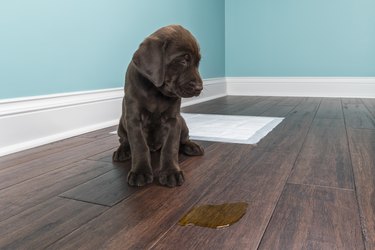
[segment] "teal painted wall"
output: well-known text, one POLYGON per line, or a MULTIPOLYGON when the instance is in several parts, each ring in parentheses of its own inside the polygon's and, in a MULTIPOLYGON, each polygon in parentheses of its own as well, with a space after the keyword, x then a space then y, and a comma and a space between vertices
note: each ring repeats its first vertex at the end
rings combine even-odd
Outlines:
POLYGON ((242 0, 226 0, 226 8, 226 56, 226 76, 269 76, 273 77, 282 76, 347 76, 351 77, 364 76, 375 76, 375 0, 369 0, 242 0))
POLYGON ((323 76, 366 76, 375 77, 375 0, 286 0, 282 1, 272 0, 160 0, 156 1, 144 0, 67 0, 63 1, 51 0, 1 0, 0 5, 0 99, 38 95, 119 87, 123 86, 124 73, 133 53, 144 38, 158 28, 170 24, 181 24, 193 32, 200 43, 203 56, 201 70, 203 78, 230 76, 302 76, 306 77, 323 76))
POLYGON ((158 28, 170 24, 180 24, 191 30, 200 43, 202 52, 202 60, 200 68, 203 78, 220 77, 225 76, 224 43, 224 0, 160 0, 156 1, 146 0, 52 0, 1 0, 0 5, 0 98, 10 98, 58 93, 119 87, 123 86, 124 73, 133 53, 144 38, 158 28))

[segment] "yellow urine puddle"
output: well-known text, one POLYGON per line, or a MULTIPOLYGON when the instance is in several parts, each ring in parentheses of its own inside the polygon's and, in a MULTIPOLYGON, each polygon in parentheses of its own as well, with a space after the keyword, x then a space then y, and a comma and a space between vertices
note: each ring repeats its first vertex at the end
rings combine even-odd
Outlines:
POLYGON ((181 218, 178 224, 183 226, 190 225, 194 225, 203 227, 214 228, 222 228, 227 227, 235 223, 241 219, 246 212, 248 204, 244 202, 239 202, 235 203, 227 203, 215 205, 202 205, 194 207, 186 214, 181 218))

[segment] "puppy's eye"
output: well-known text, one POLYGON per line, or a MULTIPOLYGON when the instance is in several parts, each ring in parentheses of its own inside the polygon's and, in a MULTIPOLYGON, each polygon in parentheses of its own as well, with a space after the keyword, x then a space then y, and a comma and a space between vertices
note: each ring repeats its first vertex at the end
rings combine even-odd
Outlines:
POLYGON ((190 57, 189 54, 185 54, 184 57, 184 58, 186 61, 190 61, 190 57))
POLYGON ((190 55, 189 54, 185 54, 180 62, 182 65, 187 66, 189 64, 190 60, 190 55))
POLYGON ((180 64, 184 66, 187 66, 188 65, 188 61, 185 59, 181 59, 183 60, 179 61, 180 64))

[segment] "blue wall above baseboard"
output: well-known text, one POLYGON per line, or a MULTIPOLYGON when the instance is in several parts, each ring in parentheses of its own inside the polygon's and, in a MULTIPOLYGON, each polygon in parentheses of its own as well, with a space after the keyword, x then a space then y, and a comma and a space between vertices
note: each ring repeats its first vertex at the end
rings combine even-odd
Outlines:
POLYGON ((220 77, 225 76, 224 43, 224 0, 160 0, 156 1, 142 0, 66 0, 62 1, 52 0, 5 0, 0 2, 0 99, 67 92, 119 87, 123 86, 125 72, 132 55, 144 38, 160 27, 170 24, 181 24, 192 32, 200 43, 202 54, 201 71, 203 78, 220 77))
POLYGON ((352 77, 365 76, 375 76, 375 0, 369 0, 269 0, 263 0, 259 1, 251 0, 226 0, 226 76, 302 76, 306 77, 325 76, 348 76, 352 77))
POLYGON ((321 77, 337 76, 342 77, 375 77, 375 0, 286 0, 282 1, 276 0, 160 0, 156 1, 146 0, 67 0, 63 1, 51 0, 5 0, 0 2, 0 99, 119 87, 123 86, 124 73, 133 53, 144 38, 158 28, 170 24, 180 24, 191 30, 200 42, 203 59, 200 67, 203 78, 254 76, 276 77, 280 76, 321 77))

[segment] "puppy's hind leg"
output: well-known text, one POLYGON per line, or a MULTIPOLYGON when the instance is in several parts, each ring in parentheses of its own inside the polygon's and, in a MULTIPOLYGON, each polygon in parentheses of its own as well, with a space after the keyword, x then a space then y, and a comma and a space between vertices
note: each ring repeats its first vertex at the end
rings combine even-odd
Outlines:
POLYGON ((129 143, 126 130, 125 129, 123 124, 122 123, 122 119, 121 119, 119 124, 118 131, 117 131, 120 138, 120 140, 119 138, 120 145, 117 150, 113 153, 112 160, 115 162, 120 162, 125 161, 131 158, 131 152, 129 143))
POLYGON ((194 142, 189 139, 189 131, 185 121, 184 120, 180 115, 181 128, 180 147, 180 152, 190 156, 199 156, 204 154, 204 149, 198 144, 194 142))

